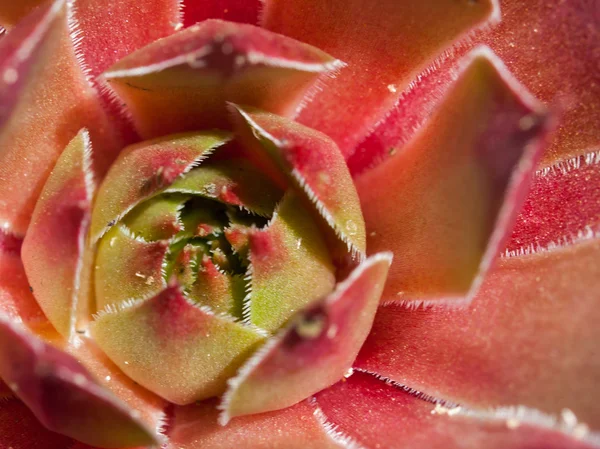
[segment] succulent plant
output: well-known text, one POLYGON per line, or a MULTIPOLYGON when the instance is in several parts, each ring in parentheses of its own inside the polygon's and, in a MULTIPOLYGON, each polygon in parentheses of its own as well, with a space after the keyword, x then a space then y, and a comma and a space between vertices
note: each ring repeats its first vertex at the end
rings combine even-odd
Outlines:
POLYGON ((427 0, 423 1, 307 0, 23 0, 0 6, 0 173, 0 448, 25 449, 161 448, 170 449, 223 448, 570 448, 600 448, 599 361, 600 241, 600 9, 594 0, 427 0))

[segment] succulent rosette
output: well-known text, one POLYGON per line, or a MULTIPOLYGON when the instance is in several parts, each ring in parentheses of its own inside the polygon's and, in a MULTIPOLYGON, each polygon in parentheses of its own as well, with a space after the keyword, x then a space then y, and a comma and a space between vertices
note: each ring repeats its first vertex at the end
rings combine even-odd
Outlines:
POLYGON ((599 366, 600 221, 600 9, 595 1, 445 0, 371 2, 360 0, 73 0, 25 1, 0 6, 0 179, 0 449, 166 448, 553 448, 600 448, 599 366))

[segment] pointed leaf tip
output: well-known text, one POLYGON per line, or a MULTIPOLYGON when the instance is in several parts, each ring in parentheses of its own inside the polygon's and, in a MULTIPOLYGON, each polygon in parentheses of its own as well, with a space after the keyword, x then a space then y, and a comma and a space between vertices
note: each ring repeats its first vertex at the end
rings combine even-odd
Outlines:
POLYGON ((68 145, 63 152, 45 184, 32 216, 32 220, 23 243, 22 256, 26 273, 34 295, 47 317, 58 331, 67 338, 74 336, 77 323, 90 314, 88 288, 84 265, 92 263, 86 259, 86 252, 91 251, 87 244, 87 237, 91 214, 91 206, 95 192, 94 174, 92 170, 92 148, 88 132, 84 128, 68 145))
POLYGON ((280 114, 292 114, 305 93, 321 74, 339 68, 340 62, 314 47, 254 26, 214 20, 207 20, 147 46, 129 55, 110 68, 103 76, 110 86, 129 107, 138 131, 145 138, 189 130, 228 127, 225 101, 233 101, 258 107, 280 114))
POLYGON ((503 65, 486 49, 478 49, 469 56, 462 73, 425 127, 409 143, 405 149, 356 180, 365 218, 370 251, 393 250, 398 257, 392 266, 384 297, 385 301, 433 300, 453 298, 472 298, 490 264, 501 249, 523 200, 551 123, 547 112, 506 71, 503 65))
POLYGON ((92 337, 113 362, 134 380, 156 394, 174 403, 186 404, 220 394, 225 389, 226 381, 264 338, 253 329, 235 321, 228 317, 216 315, 207 308, 194 304, 183 295, 182 288, 173 281, 167 288, 151 298, 127 303, 119 307, 109 309, 98 315, 91 327, 92 337))
POLYGON ((390 252, 372 256, 363 262, 325 299, 311 304, 291 319, 289 324, 242 366, 237 376, 228 382, 229 387, 220 406, 222 410, 220 421, 224 425, 233 417, 281 409, 290 406, 335 383, 347 373, 371 328, 392 259, 390 252))
POLYGON ((290 120, 265 111, 228 104, 237 138, 244 144, 248 156, 276 182, 284 186, 292 186, 313 212, 321 225, 335 260, 343 260, 348 254, 361 259, 366 249, 366 242, 364 222, 355 186, 345 162, 336 144, 327 136, 290 120))
POLYGON ((138 204, 173 184, 178 177, 202 161, 216 149, 230 139, 229 133, 217 131, 207 131, 205 132, 193 132, 166 136, 127 147, 112 166, 100 188, 94 206, 90 232, 92 242, 96 242, 112 227, 138 204))
POLYGON ((266 0, 262 20, 266 28, 306 42, 334 55, 349 64, 333 79, 323 79, 320 90, 298 115, 299 122, 325 133, 335 140, 345 157, 349 156, 361 141, 386 114, 417 75, 474 29, 485 27, 499 19, 498 0, 444 0, 367 2, 363 0, 330 0, 326 1, 298 0, 292 2, 266 0))
POLYGON ((130 409, 97 384, 87 371, 71 356, 43 342, 0 317, 0 375, 43 424, 51 430, 61 433, 91 445, 109 448, 117 448, 159 444, 159 437, 155 432, 148 428, 137 419, 135 411, 130 409))

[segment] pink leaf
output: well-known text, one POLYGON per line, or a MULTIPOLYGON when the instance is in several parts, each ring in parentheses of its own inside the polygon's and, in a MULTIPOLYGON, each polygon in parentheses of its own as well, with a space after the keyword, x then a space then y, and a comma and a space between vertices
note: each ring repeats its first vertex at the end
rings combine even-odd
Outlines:
POLYGON ((587 429, 568 418, 562 424, 551 417, 532 410, 512 409, 483 411, 471 410, 459 407, 446 407, 423 400, 399 387, 390 384, 364 373, 355 373, 351 377, 316 395, 320 418, 330 426, 332 435, 345 447, 401 449, 588 449, 597 447, 593 435, 587 438, 587 429))
POLYGON ((320 75, 336 69, 342 64, 317 48, 251 25, 209 20, 181 31, 169 37, 155 42, 127 56, 105 72, 103 78, 128 106, 137 130, 144 139, 176 132, 213 128, 228 127, 226 100, 262 108, 278 114, 290 115, 320 75))
POLYGON ((347 158, 353 152, 355 147, 385 115, 410 82, 445 49, 472 29, 497 20, 499 13, 497 4, 494 0, 466 1, 433 0, 412 2, 393 1, 381 2, 357 0, 298 0, 291 2, 266 0, 263 23, 266 28, 316 46, 349 64, 336 79, 325 80, 322 89, 298 116, 299 121, 332 137, 347 158))
POLYGON ((76 45, 76 49, 79 56, 88 70, 90 76, 95 77, 119 60, 132 52, 149 44, 156 40, 173 34, 180 25, 180 9, 179 0, 112 0, 108 1, 88 0, 75 0, 71 20, 71 26, 73 30, 80 33, 81 42, 76 45))
POLYGON ((50 429, 87 443, 116 448, 139 445, 156 444, 158 436, 135 417, 131 410, 98 385, 85 369, 71 356, 43 342, 0 317, 0 375, 19 398, 23 400, 41 422, 50 429))
POLYGON ((253 25, 258 25, 259 13, 262 8, 262 4, 261 0, 183 0, 183 7, 184 25, 188 27, 205 20, 210 19, 219 19, 226 20, 231 22, 246 23, 253 25))
POLYGON ((228 449, 238 447, 246 447, 254 449, 272 449, 276 448, 295 449, 339 449, 338 445, 329 437, 320 423, 314 415, 314 407, 305 401, 291 407, 279 411, 236 418, 225 427, 218 424, 218 413, 216 401, 205 401, 205 402, 185 407, 176 407, 172 427, 169 433, 170 441, 166 449, 228 449))
POLYGON ((600 338, 598 296, 600 289, 600 240, 595 240, 522 257, 501 259, 496 269, 492 270, 472 304, 466 309, 431 308, 412 310, 394 304, 381 308, 375 320, 372 332, 357 359, 356 366, 383 375, 419 391, 468 406, 481 407, 520 404, 556 414, 567 407, 586 423, 596 428, 600 425, 600 412, 594 392, 597 388, 600 371, 597 354, 597 343, 600 338))
POLYGON ((491 262, 501 249, 523 199, 548 126, 548 118, 543 108, 523 91, 488 50, 482 48, 471 55, 461 75, 439 108, 408 146, 385 163, 362 175, 356 182, 367 226, 367 246, 371 253, 392 249, 396 256, 383 297, 384 301, 440 300, 472 297, 491 262))
POLYGON ((391 261, 390 254, 378 254, 363 262, 327 297, 306 307, 290 320, 289 324, 242 366, 237 376, 229 381, 229 390, 225 393, 221 407, 223 411, 220 420, 225 424, 233 417, 286 408, 335 383, 347 373, 370 330, 391 261))
POLYGON ((539 251, 558 245, 565 245, 572 242, 600 235, 600 189, 596 186, 600 186, 600 151, 597 150, 568 159, 559 161, 536 172, 530 192, 517 219, 513 233, 506 249, 508 253, 515 255, 539 251))
MULTIPOLYGON (((88 132, 83 129, 70 143, 62 153, 47 181, 34 210, 31 223, 23 244, 22 255, 27 277, 39 304, 56 329, 67 338, 72 338, 80 322, 87 320, 91 313, 89 284, 90 280, 85 269, 85 256, 91 212, 91 206, 95 192, 95 182, 92 170, 92 150, 88 132)), ((92 265, 90 259, 86 265, 92 265)))
POLYGON ((89 128, 96 148, 95 164, 103 169, 120 145, 103 112, 96 94, 81 71, 73 50, 67 22, 67 5, 65 0, 57 0, 36 10, 0 41, 0 143, 0 222, 4 229, 16 235, 24 235, 37 198, 56 160, 71 139, 84 127, 89 128))

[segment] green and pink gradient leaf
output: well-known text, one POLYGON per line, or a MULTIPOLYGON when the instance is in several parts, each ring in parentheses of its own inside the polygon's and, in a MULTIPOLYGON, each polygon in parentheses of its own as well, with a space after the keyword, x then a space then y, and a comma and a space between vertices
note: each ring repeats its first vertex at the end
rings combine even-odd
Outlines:
POLYGON ((16 235, 24 235, 37 198, 47 177, 63 149, 82 127, 89 128, 95 147, 95 163, 100 168, 104 168, 120 145, 108 123, 99 101, 80 68, 73 49, 67 22, 67 1, 58 0, 38 8, 0 41, 0 105, 0 195, 3 200, 0 206, 0 223, 4 229, 16 235))
POLYGON ((92 337, 115 364, 135 381, 173 403, 186 404, 221 394, 225 389, 227 379, 235 374, 236 370, 265 337, 252 328, 236 322, 225 316, 216 315, 206 307, 197 306, 185 297, 178 285, 172 284, 159 294, 146 300, 132 301, 99 313, 91 328, 92 337))
POLYGON ((289 324, 242 366, 237 376, 229 380, 229 387, 220 406, 222 413, 220 418, 221 424, 227 424, 230 418, 286 408, 339 381, 349 370, 371 328, 384 286, 391 260, 391 254, 378 254, 364 261, 326 298, 310 304, 291 319, 289 324))
POLYGON ((199 268, 195 280, 188 293, 189 297, 195 302, 208 307, 217 313, 228 314, 232 316, 241 316, 242 312, 240 306, 246 294, 245 289, 245 283, 242 276, 238 275, 233 276, 220 270, 208 255, 204 255, 198 264, 199 268))
POLYGON ((284 118, 267 112, 251 109, 247 109, 231 104, 230 108, 237 138, 243 143, 250 158, 276 181, 283 186, 292 185, 312 209, 324 226, 330 244, 333 248, 334 258, 339 259, 349 252, 355 256, 362 256, 366 250, 364 222, 361 211, 358 196, 346 164, 336 144, 323 134, 284 118))
POLYGON ((502 248, 524 196, 548 127, 548 119, 544 109, 514 82, 491 53, 485 49, 479 49, 470 56, 461 75, 434 115, 405 149, 374 169, 363 174, 356 182, 366 222, 369 252, 392 250, 396 256, 383 297, 384 301, 434 301, 472 297, 492 261, 502 248))
POLYGON ((232 22, 245 23, 253 25, 258 25, 259 16, 262 5, 261 0, 183 0, 183 6, 184 26, 188 27, 205 20, 212 19, 220 19, 232 22))
POLYGON ((251 25, 230 23, 217 20, 208 20, 151 44, 125 57, 105 72, 103 78, 128 107, 137 130, 144 139, 177 132, 211 128, 228 128, 227 100, 262 108, 278 114, 290 114, 319 76, 340 67, 341 63, 318 49, 294 40, 251 25))
POLYGON ((54 327, 67 339, 72 338, 75 334, 78 322, 91 314, 91 307, 88 288, 81 283, 86 281, 83 272, 92 203, 95 192, 95 182, 92 170, 92 149, 88 131, 82 130, 69 144, 62 153, 45 184, 34 210, 29 228, 24 240, 21 254, 27 277, 38 303, 54 327))
POLYGON ((587 435, 585 429, 568 418, 563 422, 558 422, 551 417, 532 410, 518 408, 480 411, 460 408, 449 408, 423 400, 400 387, 380 380, 371 375, 358 372, 347 379, 316 395, 320 418, 325 422, 342 447, 366 449, 386 448, 392 449, 590 449, 598 447, 598 436, 587 435))
POLYGON ((201 403, 184 407, 175 407, 171 430, 168 432, 169 440, 166 449, 219 449, 241 447, 256 449, 273 449, 277 448, 294 449, 340 449, 339 445, 331 438, 315 415, 315 408, 306 400, 283 410, 261 414, 239 417, 233 420, 225 428, 218 423, 217 401, 211 400, 201 403))
POLYGON ((131 230, 134 235, 138 236, 147 241, 167 240, 175 236, 182 228, 180 221, 180 213, 189 196, 179 195, 164 196, 162 195, 148 200, 133 209, 123 220, 126 227, 131 230))
POLYGON ((579 419, 596 429, 600 426, 600 412, 594 391, 600 377, 600 365, 597 354, 597 343, 600 338, 598 296, 600 285, 600 240, 593 240, 525 256, 501 259, 496 269, 490 272, 479 293, 468 308, 453 310, 437 308, 410 310, 395 304, 383 307, 377 316, 371 333, 357 359, 356 367, 383 375, 411 388, 467 406, 480 407, 507 405, 524 405, 557 415, 565 406, 573 411, 579 419))
POLYGON ((98 192, 93 211, 91 227, 91 238, 94 243, 101 237, 125 215, 144 200, 153 196, 172 184, 179 176, 187 172, 197 165, 216 149, 230 139, 227 133, 216 131, 180 134, 164 137, 130 146, 121 153, 111 168, 98 192))
POLYGON ((164 193, 178 193, 196 195, 221 202, 225 204, 237 206, 260 216, 270 216, 282 195, 281 190, 262 173, 253 166, 248 160, 241 158, 227 158, 226 160, 212 161, 193 170, 174 182, 170 187, 166 189, 164 193))
POLYGON ((162 273, 164 259, 168 249, 168 242, 164 241, 148 242, 134 235, 124 225, 117 225, 108 232, 98 245, 95 267, 95 293, 97 308, 100 310, 110 306, 118 306, 128 300, 150 297, 158 293, 167 286, 162 273))
POLYGON ((250 264, 248 271, 249 289, 248 297, 244 301, 244 315, 245 321, 269 332, 274 332, 296 312, 304 308, 307 304, 328 294, 335 286, 335 271, 324 240, 317 225, 294 192, 288 192, 276 209, 273 218, 265 228, 249 230, 248 257, 250 264))
POLYGON ((0 317, 0 375, 18 397, 25 402, 41 423, 51 430, 58 432, 84 442, 109 448, 120 448, 141 445, 155 445, 158 441, 158 435, 135 417, 130 409, 97 384, 87 371, 71 356, 43 342, 0 317))
POLYGON ((298 113, 298 121, 325 133, 335 140, 347 158, 356 146, 386 114, 403 91, 415 77, 443 51, 474 28, 483 26, 499 19, 499 8, 494 0, 469 1, 433 0, 414 2, 403 1, 367 2, 360 0, 299 0, 292 2, 266 0, 262 21, 266 28, 316 46, 349 64, 336 78, 324 82, 320 93, 298 113))

